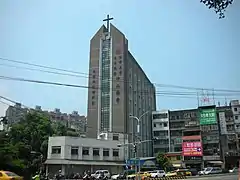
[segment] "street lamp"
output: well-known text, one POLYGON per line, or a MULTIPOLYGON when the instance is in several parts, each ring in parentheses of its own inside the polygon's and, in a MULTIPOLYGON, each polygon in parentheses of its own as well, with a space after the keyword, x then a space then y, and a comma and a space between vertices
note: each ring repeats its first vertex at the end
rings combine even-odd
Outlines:
POLYGON ((134 119, 137 120, 138 124, 137 125, 137 133, 140 133, 140 122, 142 117, 148 113, 150 112, 148 111, 146 111, 146 112, 142 114, 139 118, 136 116, 130 115, 129 117, 134 119))

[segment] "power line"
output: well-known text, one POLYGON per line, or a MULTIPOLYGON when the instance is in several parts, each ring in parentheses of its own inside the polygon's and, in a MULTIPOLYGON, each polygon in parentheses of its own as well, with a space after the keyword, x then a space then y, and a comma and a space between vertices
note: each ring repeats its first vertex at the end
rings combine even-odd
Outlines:
POLYGON ((60 75, 69 76, 83 78, 88 78, 88 76, 80 75, 75 74, 63 73, 52 71, 45 70, 32 68, 18 66, 6 64, 0 64, 0 66, 11 67, 11 68, 22 69, 41 72, 52 74, 60 75))
MULTIPOLYGON (((27 82, 41 84, 51 85, 68 87, 79 88, 89 89, 93 89, 97 90, 101 88, 97 87, 90 87, 82 85, 70 84, 55 82, 44 81, 27 79, 23 78, 14 77, 2 76, 0 74, 0 79, 18 81, 23 82, 27 82)), ((156 96, 175 97, 186 98, 192 98, 196 99, 198 97, 197 94, 191 93, 169 92, 171 91, 158 91, 154 94, 156 94, 156 96)), ((135 91, 136 93, 148 95, 150 93, 147 91, 142 90, 144 91, 135 91)), ((215 96, 222 96, 226 97, 229 95, 227 94, 215 94, 215 96)), ((239 96, 240 94, 240 92, 236 94, 230 94, 232 95, 239 96)), ((112 89, 112 91, 120 91, 120 89, 112 89)))
MULTIPOLYGON (((90 78, 88 77, 93 75, 92 74, 84 73, 85 72, 80 72, 69 70, 58 68, 42 65, 25 62, 11 59, 5 58, 0 57, 0 60, 5 61, 28 65, 38 67, 55 70, 66 72, 69 72, 67 73, 63 73, 50 71, 35 69, 31 68, 19 67, 10 65, 0 64, 0 65, 12 67, 25 69, 37 71, 49 73, 54 74, 70 76, 85 78, 90 78), (88 75, 86 76, 79 76, 79 73, 81 75, 88 75), (72 74, 67 74, 69 73, 74 73, 72 74), (77 73, 78 75, 76 75, 77 73)), ((203 88, 187 86, 183 86, 167 84, 151 83, 158 87, 167 88, 172 88, 188 90, 202 91, 202 90, 218 92, 229 92, 236 93, 240 92, 240 90, 219 89, 209 88, 203 88)), ((117 81, 121 82, 132 83, 131 81, 125 81, 121 79, 117 80, 113 80, 109 79, 108 81, 117 81)), ((96 77, 100 77, 102 76, 98 76, 96 77)))
MULTIPOLYGON (((38 67, 55 70, 59 71, 68 72, 68 73, 62 73, 50 71, 48 71, 36 69, 21 67, 17 67, 15 68, 19 68, 31 70, 44 72, 61 75, 72 76, 77 77, 90 78, 88 77, 93 75, 88 73, 75 71, 63 69, 61 68, 57 68, 49 66, 42 65, 31 63, 21 61, 5 58, 0 57, 0 60, 5 61, 21 64, 38 67), (86 76, 78 76, 80 75, 88 75, 86 76), (67 74, 69 73, 73 73, 74 74, 67 74), (79 75, 76 75, 77 74, 79 75)), ((201 91, 204 90, 218 92, 216 91, 227 92, 240 92, 240 90, 219 89, 209 88, 203 88, 187 86, 183 86, 167 84, 151 83, 158 87, 167 88, 173 88, 189 90, 201 91)), ((131 83, 131 81, 125 81, 120 79, 116 81, 122 82, 131 83)), ((5 66, 9 66, 10 68, 10 65, 3 65, 5 66)), ((115 81, 113 80, 108 80, 111 81, 115 81)), ((98 76, 96 77, 100 77, 102 76, 98 76)))
POLYGON ((13 63, 23 64, 31 66, 39 67, 49 69, 56 70, 60 71, 73 73, 76 74, 85 75, 89 75, 88 73, 84 73, 70 70, 63 69, 61 68, 57 68, 49 66, 42 65, 31 63, 20 61, 11 59, 5 58, 0 57, 1 60, 4 61, 15 62, 13 63))

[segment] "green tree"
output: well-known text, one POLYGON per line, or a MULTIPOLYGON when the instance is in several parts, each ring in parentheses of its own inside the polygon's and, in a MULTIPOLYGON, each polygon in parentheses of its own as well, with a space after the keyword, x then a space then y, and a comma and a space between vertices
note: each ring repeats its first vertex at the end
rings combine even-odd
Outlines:
POLYGON ((169 159, 164 153, 160 152, 157 154, 157 155, 156 159, 159 166, 160 167, 164 169, 166 171, 171 165, 171 163, 169 159))
POLYGON ((215 12, 217 12, 215 13, 219 15, 219 19, 221 19, 225 17, 224 12, 227 8, 227 7, 233 3, 233 0, 200 0, 200 2, 204 4, 210 9, 214 9, 215 12))

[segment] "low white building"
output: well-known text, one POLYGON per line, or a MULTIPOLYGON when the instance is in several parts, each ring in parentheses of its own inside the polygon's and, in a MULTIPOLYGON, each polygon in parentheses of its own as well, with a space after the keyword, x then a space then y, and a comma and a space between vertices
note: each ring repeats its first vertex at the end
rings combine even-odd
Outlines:
POLYGON ((85 170, 93 172, 100 169, 105 169, 110 171, 110 173, 117 173, 122 171, 125 164, 124 163, 127 158, 125 155, 127 155, 127 148, 117 146, 124 143, 120 140, 115 140, 93 139, 89 138, 73 137, 60 136, 58 137, 49 137, 48 148, 48 156, 46 162, 45 161, 46 166, 46 170, 49 174, 51 176, 58 172, 60 168, 65 175, 73 173, 78 173, 82 174, 85 170))

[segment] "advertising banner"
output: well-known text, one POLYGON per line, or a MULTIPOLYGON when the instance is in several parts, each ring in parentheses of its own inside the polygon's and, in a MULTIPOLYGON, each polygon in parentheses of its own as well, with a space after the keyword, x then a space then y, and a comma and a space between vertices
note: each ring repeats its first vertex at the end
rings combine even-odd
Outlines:
POLYGON ((215 108, 211 108, 213 109, 200 109, 199 111, 200 125, 206 125, 215 124, 217 123, 216 116, 216 112, 215 108))
POLYGON ((182 147, 183 156, 203 156, 202 145, 203 144, 199 141, 200 142, 183 142, 182 147))

